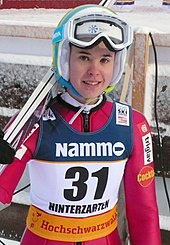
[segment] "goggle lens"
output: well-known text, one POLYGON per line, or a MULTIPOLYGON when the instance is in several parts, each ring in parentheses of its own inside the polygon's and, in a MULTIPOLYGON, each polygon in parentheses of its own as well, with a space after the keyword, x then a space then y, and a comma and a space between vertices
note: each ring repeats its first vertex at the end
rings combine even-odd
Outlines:
POLYGON ((123 32, 121 27, 114 24, 108 21, 97 21, 92 20, 94 21, 89 21, 77 23, 75 26, 74 38, 80 41, 87 42, 87 43, 92 41, 98 36, 101 34, 104 36, 105 35, 115 44, 122 44, 124 41, 123 32))

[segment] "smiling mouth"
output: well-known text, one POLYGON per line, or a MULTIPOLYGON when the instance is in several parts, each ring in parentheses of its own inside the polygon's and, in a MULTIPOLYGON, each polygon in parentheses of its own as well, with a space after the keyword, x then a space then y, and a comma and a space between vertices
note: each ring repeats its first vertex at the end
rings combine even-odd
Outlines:
POLYGON ((84 81, 82 82, 88 85, 95 86, 101 83, 101 81, 84 81))

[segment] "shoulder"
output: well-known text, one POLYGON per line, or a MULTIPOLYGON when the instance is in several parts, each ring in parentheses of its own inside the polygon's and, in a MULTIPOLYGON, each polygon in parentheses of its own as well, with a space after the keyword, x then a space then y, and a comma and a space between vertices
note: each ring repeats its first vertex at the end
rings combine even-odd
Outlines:
POLYGON ((134 125, 144 125, 144 124, 148 125, 148 122, 146 118, 143 113, 140 112, 134 109, 132 109, 132 112, 134 125))

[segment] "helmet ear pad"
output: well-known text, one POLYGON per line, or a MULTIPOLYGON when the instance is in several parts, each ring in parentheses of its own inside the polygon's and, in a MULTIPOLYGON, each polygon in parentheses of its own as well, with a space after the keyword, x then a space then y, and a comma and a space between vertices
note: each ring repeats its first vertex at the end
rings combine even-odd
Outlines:
POLYGON ((55 66, 54 67, 56 80, 60 83, 60 85, 72 91, 76 96, 80 96, 80 95, 75 89, 72 85, 69 80, 69 69, 70 51, 70 44, 68 40, 65 40, 61 42, 56 44, 55 46, 55 50, 52 51, 55 53, 55 57, 57 57, 57 60, 53 60, 53 64, 55 64, 55 66))
POLYGON ((60 62, 59 64, 61 72, 62 77, 66 80, 69 81, 69 68, 70 52, 71 50, 69 41, 67 40, 64 41, 59 43, 59 50, 61 50, 61 54, 59 62, 60 62))
POLYGON ((118 83, 120 80, 123 74, 126 60, 127 53, 127 49, 125 47, 123 50, 119 51, 116 52, 115 56, 114 69, 112 81, 111 80, 110 86, 112 86, 118 83))
MULTIPOLYGON (((57 63, 58 63, 58 72, 60 72, 60 76, 66 81, 69 83, 69 87, 70 86, 69 77, 69 68, 70 50, 70 44, 68 40, 66 40, 64 41, 57 44, 59 45, 56 45, 57 50, 58 48, 57 52, 61 51, 61 53, 56 57, 60 57, 57 63)), ((126 60, 127 50, 125 47, 123 50, 115 52, 115 58, 113 75, 112 82, 111 80, 110 86, 112 86, 118 83, 120 80, 124 71, 125 62, 126 60)), ((62 82, 62 79, 59 81, 62 82)))

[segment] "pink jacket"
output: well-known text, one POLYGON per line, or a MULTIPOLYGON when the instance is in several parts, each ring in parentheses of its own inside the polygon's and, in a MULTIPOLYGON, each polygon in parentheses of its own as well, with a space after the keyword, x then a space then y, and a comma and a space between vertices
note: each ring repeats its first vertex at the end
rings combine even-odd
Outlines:
MULTIPOLYGON (((126 211, 131 244, 134 245, 160 245, 161 243, 158 213, 158 209, 156 201, 154 174, 154 166, 152 154, 152 145, 149 126, 144 116, 140 113, 134 110, 133 111, 133 119, 134 141, 133 149, 131 155, 127 161, 123 177, 124 181, 125 196, 126 202, 126 211)), ((32 159, 36 146, 39 133, 39 127, 37 127, 24 143, 24 153, 21 159, 15 158, 14 162, 10 165, 7 166, 0 178, 0 202, 5 203, 11 203, 13 193, 18 183, 29 160, 32 159)), ((88 130, 91 132, 101 129, 105 124, 109 118, 113 105, 111 101, 104 100, 97 109, 93 109, 89 115, 88 130)), ((70 105, 65 102, 61 102, 61 99, 54 101, 53 106, 64 119, 67 123, 75 114, 75 109, 70 105)), ((121 245, 117 230, 116 228, 109 236, 89 242, 83 242, 84 245, 108 245, 121 245)), ((84 130, 83 116, 81 113, 73 123, 72 127, 77 130, 83 132, 84 130)), ((58 245, 63 243, 55 241, 54 244, 58 245)), ((67 245, 68 242, 62 244, 67 245)), ((75 243, 68 243, 70 245, 75 243)), ((23 149, 22 144, 21 147, 23 149)))

